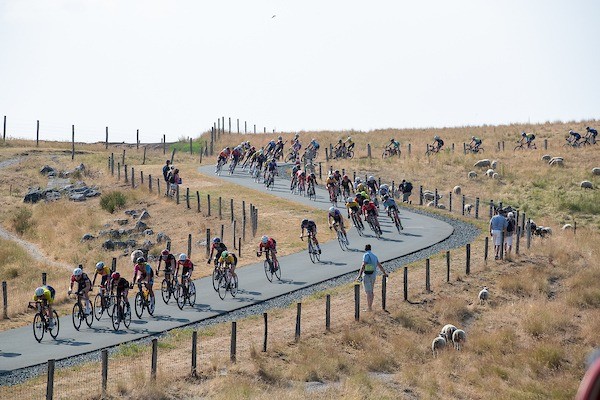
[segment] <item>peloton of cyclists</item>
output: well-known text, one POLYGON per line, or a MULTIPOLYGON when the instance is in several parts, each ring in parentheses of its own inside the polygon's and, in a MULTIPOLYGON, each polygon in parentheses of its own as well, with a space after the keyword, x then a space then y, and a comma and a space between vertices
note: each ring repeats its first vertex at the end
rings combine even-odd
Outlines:
POLYGON ((315 222, 311 220, 305 219, 301 221, 301 233, 300 237, 303 241, 304 233, 305 228, 307 232, 307 235, 312 235, 313 240, 317 248, 318 253, 321 254, 321 251, 320 246, 317 239, 317 227, 315 222))

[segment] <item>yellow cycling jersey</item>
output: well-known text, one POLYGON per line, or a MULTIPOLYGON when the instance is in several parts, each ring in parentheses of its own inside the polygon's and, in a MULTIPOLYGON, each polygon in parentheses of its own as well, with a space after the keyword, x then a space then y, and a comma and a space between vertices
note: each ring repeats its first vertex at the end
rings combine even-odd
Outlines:
POLYGON ((110 275, 111 271, 110 267, 106 266, 100 270, 96 270, 96 273, 101 276, 110 275))
POLYGON ((344 142, 344 143, 348 145, 349 146, 353 144, 353 141, 348 139, 344 142))
POLYGON ((353 202, 348 202, 347 201, 346 206, 348 209, 355 208, 360 208, 360 205, 355 201, 351 201, 353 202))
POLYGON ((361 183, 357 185, 356 190, 357 194, 359 192, 364 192, 362 191, 366 192, 367 188, 365 184, 361 183))
POLYGON ((224 259, 221 255, 221 258, 220 256, 218 262, 224 264, 229 264, 233 265, 235 261, 234 257, 230 254, 226 257, 224 259))
POLYGON ((44 292, 42 296, 39 297, 34 294, 33 299, 35 301, 42 300, 46 300, 48 304, 52 304, 54 299, 52 297, 51 293, 48 289, 44 288, 44 292))
POLYGON ((336 184, 337 182, 335 178, 329 178, 326 180, 326 184, 327 186, 336 184))

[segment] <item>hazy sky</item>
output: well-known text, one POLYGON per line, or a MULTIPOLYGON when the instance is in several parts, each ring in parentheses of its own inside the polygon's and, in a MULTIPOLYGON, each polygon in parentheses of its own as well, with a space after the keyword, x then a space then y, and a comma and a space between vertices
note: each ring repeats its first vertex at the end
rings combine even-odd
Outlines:
POLYGON ((135 130, 140 129, 141 141, 159 141, 164 133, 169 141, 185 136, 195 137, 222 116, 242 120, 261 129, 286 131, 429 127, 600 118, 600 0, 430 1, 255 1, 224 1, 0 0, 0 116, 8 115, 8 136, 35 138, 35 123, 39 118, 42 138, 70 140, 72 123, 76 126, 76 140, 103 141, 105 127, 109 126, 111 140, 135 141, 135 130))

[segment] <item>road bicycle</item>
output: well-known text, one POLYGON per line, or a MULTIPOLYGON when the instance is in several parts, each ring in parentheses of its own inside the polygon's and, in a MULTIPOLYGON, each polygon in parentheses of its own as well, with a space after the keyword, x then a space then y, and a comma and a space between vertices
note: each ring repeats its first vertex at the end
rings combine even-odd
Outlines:
POLYGON ((171 276, 171 280, 166 278, 166 272, 161 284, 161 296, 165 304, 169 304, 168 303, 171 297, 177 298, 178 292, 178 288, 179 284, 175 275, 170 271, 171 276))
POLYGON ((292 176, 290 186, 290 192, 293 194, 297 186, 298 182, 298 180, 295 173, 292 176))
POLYGON ((347 237, 346 233, 344 233, 337 222, 336 221, 333 225, 333 229, 336 231, 337 237, 338 242, 342 250, 344 251, 348 250, 349 241, 347 237))
MULTIPOLYGON (((281 280, 281 268, 279 262, 275 263, 271 258, 270 249, 264 249, 265 255, 264 268, 267 279, 271 282, 273 281, 273 275, 279 280, 281 280)), ((259 252, 257 252, 257 256, 261 256, 259 252)))
POLYGON ((320 262, 320 254, 317 247, 316 243, 314 241, 314 235, 311 233, 308 234, 304 236, 301 236, 301 239, 305 237, 308 237, 308 251, 310 259, 312 263, 320 262))
POLYGON ((351 212, 350 215, 353 222, 354 227, 356 228, 359 235, 362 236, 363 234, 364 229, 364 225, 361 218, 359 214, 355 212, 351 212))
MULTIPOLYGON (((114 302, 111 320, 114 331, 118 331, 121 323, 122 322, 126 328, 129 328, 131 321, 131 309, 130 305, 126 300, 124 295, 120 295, 118 299, 113 299, 114 302)), ((118 296, 111 296, 115 298, 118 296)))
POLYGON ((427 156, 434 154, 437 154, 441 149, 433 145, 427 144, 427 149, 425 153, 426 157, 427 156))
POLYGON ((49 321, 46 314, 47 308, 48 306, 41 301, 36 301, 34 302, 29 302, 28 308, 34 308, 37 310, 33 320, 33 331, 35 339, 39 343, 43 338, 45 332, 49 332, 49 333, 54 340, 58 336, 59 330, 59 320, 57 312, 54 309, 52 315, 54 323, 52 327, 49 326, 49 321))
POLYGON ((300 180, 298 183, 298 194, 302 196, 305 195, 306 189, 306 185, 304 180, 300 180))
POLYGON ((215 173, 216 175, 220 176, 220 175, 222 171, 222 167, 225 165, 226 161, 227 160, 220 159, 219 160, 216 166, 215 173))
POLYGON ((178 286, 177 304, 181 311, 187 302, 192 308, 195 304, 196 298, 196 290, 194 282, 190 280, 190 276, 187 272, 182 278, 182 283, 178 286))
POLYGON ((526 142, 517 142, 518 144, 514 149, 514 151, 520 150, 537 149, 537 148, 534 142, 530 142, 529 147, 526 142))
POLYGON ((285 162, 295 162, 298 157, 298 152, 292 149, 290 149, 288 154, 285 159, 285 162))
POLYGON ((329 187, 328 185, 328 189, 330 201, 331 202, 333 206, 337 207, 337 195, 335 187, 330 185, 329 187))
POLYGON ((382 231, 380 226, 375 216, 371 214, 367 215, 366 220, 369 225, 371 229, 376 235, 378 239, 382 236, 382 231))
POLYGON ((222 266, 223 272, 219 280, 218 285, 218 292, 219 296, 223 301, 228 291, 229 291, 232 297, 236 296, 238 289, 238 279, 237 275, 234 276, 231 272, 230 266, 226 265, 222 266))
POLYGON ((95 287, 99 288, 99 293, 95 295, 94 301, 94 305, 93 309, 96 320, 100 320, 100 319, 105 311, 110 318, 112 315, 112 306, 110 293, 108 291, 105 286, 100 285, 95 287))
POLYGON ((214 264, 214 268, 212 274, 212 282, 214 290, 217 292, 219 287, 218 284, 224 272, 221 267, 221 265, 215 260, 214 264))
POLYGON ((479 153, 483 153, 485 151, 483 147, 479 146, 479 147, 469 145, 469 146, 466 147, 466 152, 469 153, 469 152, 475 154, 479 153))
POLYGON ((238 164, 239 160, 235 158, 233 158, 230 164, 229 169, 229 175, 232 175, 234 173, 235 169, 238 164))
POLYGON ((579 141, 575 142, 576 141, 569 140, 569 138, 566 138, 566 143, 563 144, 563 147, 568 148, 572 147, 573 148, 577 148, 585 146, 587 142, 586 141, 583 137, 584 140, 580 142, 579 141))
POLYGON ((275 172, 273 171, 269 171, 265 182, 267 189, 273 190, 274 186, 274 182, 275 172))
POLYGON ((382 154, 382 159, 383 159, 394 156, 399 156, 401 155, 401 151, 400 149, 390 148, 385 148, 382 154))
POLYGON ((307 194, 310 200, 315 200, 316 202, 316 195, 314 182, 310 181, 308 184, 307 189, 307 194))
POLYGON ((135 296, 135 300, 134 304, 136 316, 141 319, 145 308, 147 310, 149 315, 152 316, 155 310, 155 296, 153 295, 151 296, 147 286, 147 282, 137 282, 138 291, 135 296))
POLYGON ((343 146, 334 150, 334 153, 333 158, 336 159, 351 159, 354 157, 354 153, 352 149, 348 150, 345 146, 343 146))
POLYGON ((95 310, 91 309, 89 314, 85 314, 84 308, 81 304, 83 297, 80 293, 76 293, 77 300, 73 307, 72 312, 72 319, 73 325, 78 332, 80 328, 83 320, 85 320, 87 326, 91 328, 92 324, 94 320, 94 311, 95 310))
POLYGON ((403 228, 400 217, 399 218, 399 213, 396 207, 393 207, 390 211, 388 208, 388 214, 394 223, 399 233, 403 230, 403 228))

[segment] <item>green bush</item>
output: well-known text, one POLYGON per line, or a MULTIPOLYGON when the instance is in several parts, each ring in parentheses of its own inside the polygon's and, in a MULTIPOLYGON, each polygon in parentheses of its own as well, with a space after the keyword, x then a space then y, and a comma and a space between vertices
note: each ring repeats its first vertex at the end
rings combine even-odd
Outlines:
POLYGON ((117 191, 113 191, 102 195, 100 199, 100 206, 105 210, 112 214, 116 210, 124 207, 126 203, 126 199, 125 195, 121 192, 117 191))
POLYGON ((21 235, 31 228, 33 224, 32 217, 32 213, 29 209, 25 208, 19 208, 15 215, 12 217, 12 221, 13 227, 17 233, 21 235))

